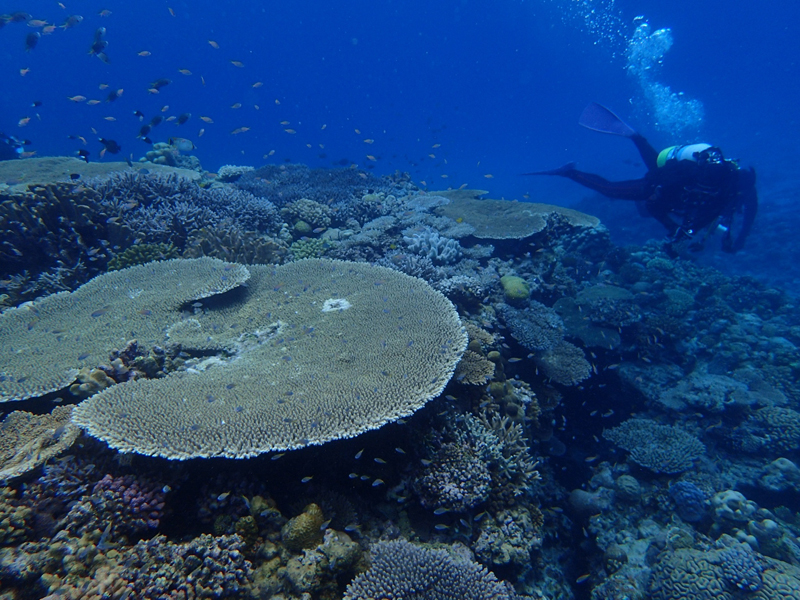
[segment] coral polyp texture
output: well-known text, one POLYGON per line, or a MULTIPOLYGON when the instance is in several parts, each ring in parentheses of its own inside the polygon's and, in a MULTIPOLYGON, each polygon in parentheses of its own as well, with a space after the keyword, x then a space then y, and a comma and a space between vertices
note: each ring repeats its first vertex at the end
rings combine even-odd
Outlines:
POLYGON ((142 379, 109 387, 76 407, 74 421, 117 450, 176 459, 219 456, 243 458, 274 450, 294 449, 357 435, 411 414, 442 392, 466 347, 468 338, 453 304, 424 281, 387 268, 361 263, 317 259, 299 261, 276 267, 251 265, 249 283, 236 292, 230 302, 213 303, 188 318, 178 319, 167 329, 168 343, 178 345, 185 352, 202 354, 191 367, 160 379, 142 379), (330 310, 332 299, 340 309, 330 310))
POLYGON ((250 272, 243 266, 210 258, 192 260, 172 260, 141 265, 98 276, 73 292, 62 292, 4 311, 0 316, 0 402, 22 400, 65 388, 75 380, 81 367, 91 368, 106 360, 110 351, 133 339, 146 346, 165 343, 164 328, 181 319, 181 305, 230 290, 247 280, 250 272))
POLYGON ((475 562, 451 553, 444 549, 432 549, 414 545, 402 539, 388 542, 379 542, 373 547, 371 568, 354 579, 348 586, 343 600, 401 599, 408 600, 511 600, 514 596, 486 568, 475 562))

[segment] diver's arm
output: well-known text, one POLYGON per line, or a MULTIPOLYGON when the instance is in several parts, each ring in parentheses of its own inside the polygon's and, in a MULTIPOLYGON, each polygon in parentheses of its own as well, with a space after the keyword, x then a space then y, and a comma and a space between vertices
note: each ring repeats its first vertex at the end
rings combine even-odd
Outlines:
MULTIPOLYGON (((734 241, 729 229, 722 241, 722 248, 724 252, 734 253, 742 249, 751 230, 758 210, 758 197, 755 185, 755 170, 751 168, 745 171, 741 171, 740 174, 743 190, 739 192, 739 200, 737 208, 741 206, 742 214, 742 225, 734 241)), ((733 215, 726 219, 726 224, 730 229, 733 215)))

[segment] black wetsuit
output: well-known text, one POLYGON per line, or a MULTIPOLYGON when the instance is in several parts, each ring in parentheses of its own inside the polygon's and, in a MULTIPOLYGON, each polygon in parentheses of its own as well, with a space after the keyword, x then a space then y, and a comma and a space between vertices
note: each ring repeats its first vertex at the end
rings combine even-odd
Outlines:
POLYGON ((12 136, 9 136, 4 133, 0 132, 0 160, 10 160, 20 158, 20 154, 22 145, 17 139, 12 136))
POLYGON ((636 145, 649 172, 641 179, 612 182, 598 175, 582 172, 570 165, 552 172, 577 182, 610 198, 644 202, 648 213, 664 225, 674 242, 692 238, 698 232, 712 225, 719 219, 719 224, 725 228, 722 244, 723 251, 735 252, 741 249, 751 229, 757 212, 758 200, 755 185, 755 171, 751 168, 741 170, 733 160, 711 163, 689 160, 669 160, 660 168, 657 163, 658 153, 639 133, 629 137, 636 145), (738 211, 743 213, 742 221, 735 239, 732 234, 733 218, 738 211))

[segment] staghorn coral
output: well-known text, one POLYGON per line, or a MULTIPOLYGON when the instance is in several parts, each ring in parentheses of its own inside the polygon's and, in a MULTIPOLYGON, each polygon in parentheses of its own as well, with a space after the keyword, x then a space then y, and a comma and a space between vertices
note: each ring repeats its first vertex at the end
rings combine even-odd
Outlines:
POLYGON ((688 470, 693 466, 693 462, 705 452, 705 446, 693 436, 677 427, 662 425, 647 419, 629 419, 617 427, 605 431, 602 436, 628 452, 632 461, 657 473, 675 474, 688 470))
POLYGON ((57 406, 50 414, 38 415, 22 411, 15 411, 8 414, 0 424, 0 481, 17 477, 32 470, 50 459, 59 455, 71 446, 80 434, 80 430, 70 422, 73 406, 57 406))
POLYGON ((216 456, 242 458, 273 450, 298 448, 353 436, 411 414, 442 391, 466 347, 467 337, 452 303, 424 282, 389 269, 364 264, 320 259, 298 261, 275 267, 251 265, 248 285, 228 304, 215 305, 167 328, 169 343, 206 355, 187 370, 159 379, 133 381, 114 386, 81 403, 73 420, 117 450, 181 459, 216 456))
POLYGON ((535 357, 536 363, 545 376, 562 385, 573 386, 590 377, 592 372, 591 364, 585 359, 585 355, 581 349, 565 340, 560 340, 550 349, 535 357))
POLYGON ((396 598, 406 600, 511 600, 515 596, 483 567, 476 563, 443 549, 436 550, 414 545, 403 539, 389 542, 379 542, 372 547, 372 564, 369 570, 355 578, 347 587, 343 600, 364 600, 396 598))
POLYGON ((175 260, 150 263, 101 275, 73 292, 63 292, 3 312, 0 316, 0 402, 25 399, 61 389, 72 383, 82 367, 94 367, 116 347, 120 347, 133 337, 146 346, 164 345, 164 328, 180 319, 180 308, 183 303, 208 297, 236 287, 250 276, 245 267, 209 258, 193 260, 175 260))

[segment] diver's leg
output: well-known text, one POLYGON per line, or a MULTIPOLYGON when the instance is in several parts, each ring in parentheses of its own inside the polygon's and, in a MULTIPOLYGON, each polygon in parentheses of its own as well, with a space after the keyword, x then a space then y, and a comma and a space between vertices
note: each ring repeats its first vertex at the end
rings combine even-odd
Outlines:
POLYGON ((652 193, 652 187, 647 179, 642 179, 612 182, 598 175, 584 172, 574 169, 562 170, 559 175, 570 179, 609 198, 638 201, 639 200, 646 200, 652 193))
POLYGON ((658 152, 642 135, 635 133, 629 136, 635 145, 645 165, 649 171, 655 170, 657 167, 658 152))

